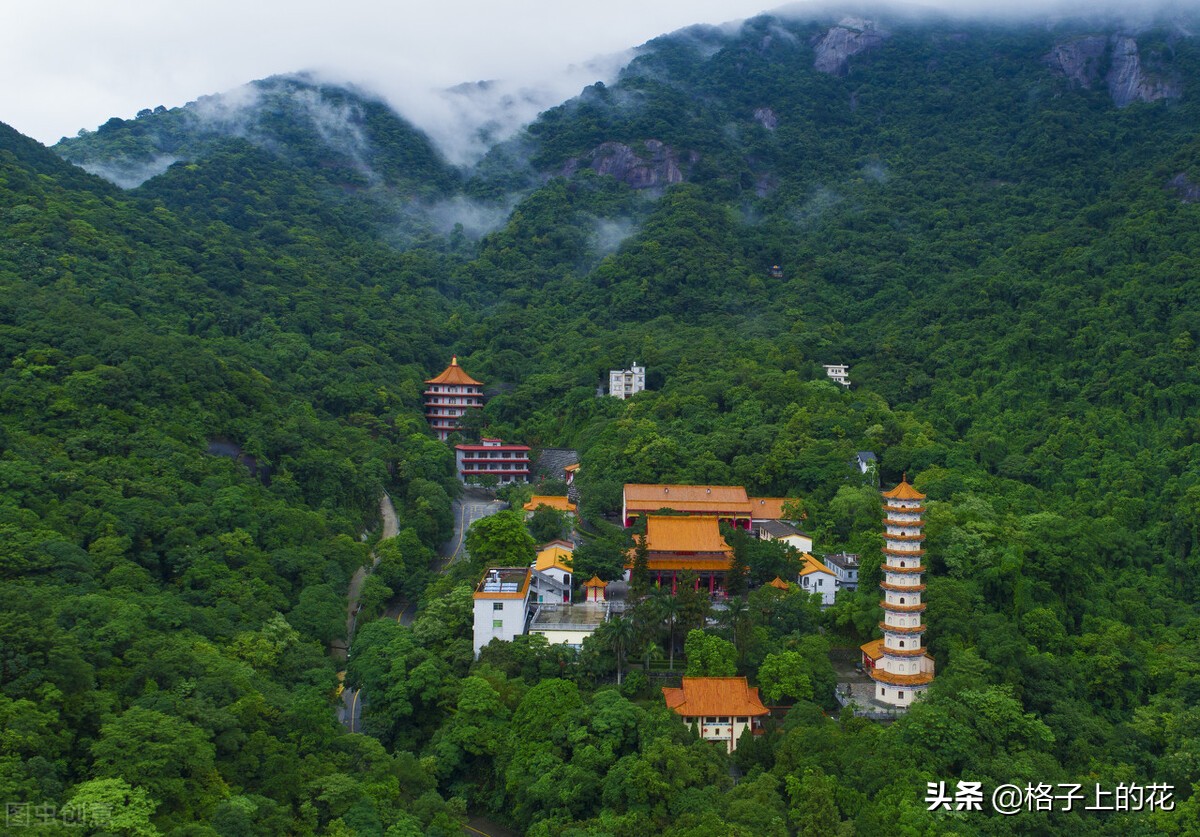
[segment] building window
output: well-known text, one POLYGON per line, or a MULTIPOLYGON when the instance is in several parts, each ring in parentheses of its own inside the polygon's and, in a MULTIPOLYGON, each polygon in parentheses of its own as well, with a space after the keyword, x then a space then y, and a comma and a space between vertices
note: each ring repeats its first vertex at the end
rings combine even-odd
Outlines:
POLYGON ((897 695, 898 699, 902 700, 903 698, 904 700, 904 693, 903 691, 899 691, 897 695))
POLYGON ((502 611, 504 608, 504 604, 501 602, 493 602, 493 611, 502 611))
POLYGON ((499 629, 503 628, 503 619, 493 619, 493 629, 499 629))

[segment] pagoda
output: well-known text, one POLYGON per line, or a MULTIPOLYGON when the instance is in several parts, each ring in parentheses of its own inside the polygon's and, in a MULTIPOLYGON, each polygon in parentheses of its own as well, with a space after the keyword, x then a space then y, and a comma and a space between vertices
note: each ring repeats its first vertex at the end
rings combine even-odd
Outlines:
POLYGON ((924 496, 908 483, 906 477, 895 488, 882 494, 885 517, 883 579, 880 585, 885 595, 881 603, 885 618, 879 625, 884 638, 862 645, 864 669, 875 682, 875 701, 904 710, 922 696, 934 678, 934 662, 922 645, 923 628, 921 616, 927 606, 922 602, 924 565, 923 530, 924 496))
POLYGON ((470 409, 480 409, 483 405, 482 383, 470 377, 459 365, 456 354, 447 368, 437 376, 426 381, 427 388, 424 393, 425 415, 431 427, 441 441, 445 441, 451 433, 460 429, 462 416, 470 409))

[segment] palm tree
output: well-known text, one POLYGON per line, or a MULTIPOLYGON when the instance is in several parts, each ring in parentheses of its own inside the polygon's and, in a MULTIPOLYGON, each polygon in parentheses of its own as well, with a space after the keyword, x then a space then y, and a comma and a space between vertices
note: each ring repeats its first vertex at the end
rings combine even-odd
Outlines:
POLYGON ((595 634, 603 646, 612 651, 616 657, 617 671, 617 685, 622 683, 623 664, 628 652, 636 640, 637 632, 633 620, 620 617, 614 617, 600 626, 595 634))
POLYGON ((673 665, 675 646, 676 627, 683 612, 683 605, 679 598, 671 594, 670 589, 664 589, 660 594, 656 602, 657 610, 660 620, 666 622, 668 631, 668 644, 669 670, 673 670, 673 665))

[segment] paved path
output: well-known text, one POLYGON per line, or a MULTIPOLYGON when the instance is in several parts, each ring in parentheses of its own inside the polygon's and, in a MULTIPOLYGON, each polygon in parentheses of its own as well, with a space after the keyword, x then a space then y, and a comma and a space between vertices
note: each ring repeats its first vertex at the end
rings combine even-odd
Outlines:
MULTIPOLYGON (((352 577, 348 591, 346 635, 348 643, 353 637, 356 627, 356 620, 359 609, 358 601, 367 575, 380 561, 373 553, 371 567, 364 566, 359 568, 352 577)), ((339 720, 351 733, 357 730, 361 711, 358 690, 344 689, 337 712, 339 720)), ((380 499, 380 513, 382 521, 381 541, 395 537, 398 533, 398 520, 394 506, 388 494, 384 492, 380 499)), ((348 646, 344 643, 339 645, 335 644, 331 647, 331 655, 342 663, 348 659, 348 646)))
POLYGON ((462 497, 453 502, 453 511, 455 518, 455 529, 453 537, 442 546, 439 551, 442 559, 437 567, 437 572, 443 572, 448 565, 468 556, 465 541, 466 532, 475 521, 507 508, 509 504, 494 498, 488 491, 472 487, 465 487, 462 497))

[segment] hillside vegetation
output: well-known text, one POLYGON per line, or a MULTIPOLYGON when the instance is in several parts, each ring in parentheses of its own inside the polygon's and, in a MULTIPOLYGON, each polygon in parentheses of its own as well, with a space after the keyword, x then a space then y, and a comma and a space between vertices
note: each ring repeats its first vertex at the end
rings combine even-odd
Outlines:
MULTIPOLYGON (((111 806, 120 834, 457 834, 468 810, 533 835, 1189 833, 1200 827, 1196 562, 1200 554, 1199 190, 1200 52, 1176 23, 1130 32, 1100 25, 1008 26, 882 18, 841 27, 870 46, 840 62, 821 51, 837 21, 759 17, 734 30, 690 29, 646 44, 620 77, 550 111, 468 171, 447 166, 421 133, 363 93, 299 78, 264 81, 235 109, 197 106, 119 119, 53 150, 134 189, 122 190, 0 127, 0 743, 0 797, 31 804, 111 806), (626 543, 603 523, 627 481, 744 484, 752 494, 801 497, 818 550, 860 550, 865 584, 823 614, 803 596, 756 589, 692 647, 796 704, 778 728, 740 747, 733 760, 690 736, 640 671, 612 685, 618 658, 668 657, 705 615, 697 602, 668 617, 659 596, 638 615, 636 640, 605 631, 576 655, 525 639, 471 658, 469 588, 484 558, 429 578, 432 549, 452 533, 453 454, 426 431, 419 393, 453 351, 490 394, 481 428, 512 442, 580 449, 583 513, 599 531, 580 558, 611 575, 626 543), (886 486, 906 473, 928 497, 928 641, 940 672, 928 700, 888 727, 837 714, 827 650, 871 639, 878 618, 879 496, 850 463, 860 449, 877 453, 886 486), (928 812, 927 782, 1174 786, 1173 812, 928 812), (363 735, 347 735, 333 716, 336 666, 326 649, 344 635, 346 584, 365 561, 383 489, 396 500, 403 533, 386 547, 346 677, 364 692, 363 735), (1147 101, 1116 102, 1105 77, 1119 59, 1116 33, 1136 38, 1147 101), (650 390, 626 402, 595 396, 604 373, 637 360, 649 369, 650 390), (1104 48, 1076 80, 1047 56, 1088 36, 1104 48), (392 594, 422 599, 413 627, 370 618, 392 594), (259 471, 206 451, 217 441, 255 457, 259 471), (821 363, 850 364, 849 392, 825 380, 821 363), (468 220, 502 219, 482 236, 468 220)), ((513 515, 473 533, 477 553, 524 559, 530 538, 513 515)), ((737 543, 754 580, 788 566, 788 555, 737 543)))

